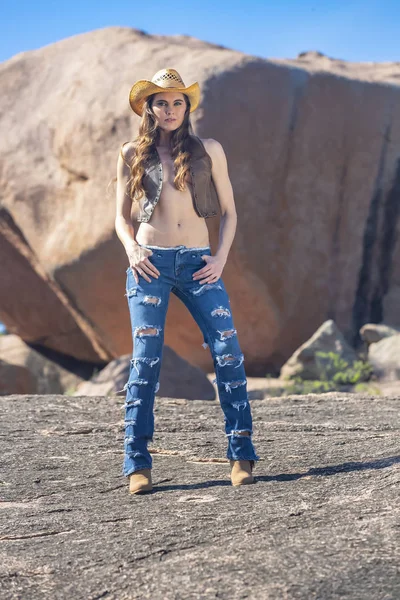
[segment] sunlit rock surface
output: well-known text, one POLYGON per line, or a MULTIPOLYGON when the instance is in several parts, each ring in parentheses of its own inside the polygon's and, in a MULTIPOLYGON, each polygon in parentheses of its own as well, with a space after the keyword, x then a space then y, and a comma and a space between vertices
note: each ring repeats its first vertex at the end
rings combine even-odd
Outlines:
POLYGON ((398 598, 400 594, 399 565, 399 396, 379 397, 331 393, 252 400, 255 448, 262 459, 255 467, 256 484, 233 488, 230 483, 222 412, 218 402, 155 398, 155 436, 152 444, 154 492, 132 497, 128 492, 128 480, 121 475, 123 440, 123 399, 112 397, 15 396, 1 397, 1 525, 0 596, 8 599, 72 598, 76 600, 92 598, 171 600, 179 598, 270 599, 398 598))

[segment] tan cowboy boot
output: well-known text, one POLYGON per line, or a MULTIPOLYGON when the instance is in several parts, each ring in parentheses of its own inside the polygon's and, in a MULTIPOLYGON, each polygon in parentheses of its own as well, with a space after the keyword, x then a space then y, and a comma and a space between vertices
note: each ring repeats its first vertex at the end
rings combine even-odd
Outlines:
POLYGON ((246 484, 255 483, 254 475, 253 477, 252 472, 254 465, 255 460, 230 460, 231 470, 231 481, 233 486, 237 486, 246 484))
POLYGON ((130 475, 129 489, 129 493, 132 494, 144 492, 148 492, 152 490, 151 469, 147 468, 136 471, 130 475))

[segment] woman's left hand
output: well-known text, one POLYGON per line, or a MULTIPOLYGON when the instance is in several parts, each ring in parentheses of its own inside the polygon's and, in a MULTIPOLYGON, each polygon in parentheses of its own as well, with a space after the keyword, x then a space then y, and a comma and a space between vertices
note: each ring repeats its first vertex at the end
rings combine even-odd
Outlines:
POLYGON ((216 256, 212 256, 207 254, 200 257, 208 263, 199 270, 193 274, 193 280, 200 280, 200 284, 209 283, 214 283, 219 279, 221 275, 226 262, 226 260, 216 256))

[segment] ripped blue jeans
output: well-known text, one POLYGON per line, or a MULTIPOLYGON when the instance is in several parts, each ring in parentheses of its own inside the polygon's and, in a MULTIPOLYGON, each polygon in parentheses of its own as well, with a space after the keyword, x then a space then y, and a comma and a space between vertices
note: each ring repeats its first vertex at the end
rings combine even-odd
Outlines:
POLYGON ((131 267, 126 270, 126 295, 129 307, 132 330, 133 348, 129 378, 123 389, 126 393, 124 428, 124 456, 122 474, 128 476, 139 469, 152 468, 152 458, 147 448, 148 442, 153 441, 154 427, 154 416, 153 411, 155 395, 159 388, 159 378, 164 338, 164 328, 171 290, 185 304, 200 328, 204 339, 203 348, 209 347, 213 358, 220 404, 224 414, 225 432, 228 439, 227 459, 259 461, 252 440, 252 419, 247 390, 247 382, 243 363, 244 357, 240 347, 232 316, 229 298, 221 277, 215 283, 200 284, 200 280, 193 280, 192 275, 207 263, 200 257, 204 254, 212 255, 210 247, 188 247, 184 245, 165 247, 141 244, 154 252, 148 257, 161 273, 157 279, 150 275, 151 283, 138 273, 139 283, 135 281, 131 267), (247 436, 237 432, 250 432, 247 436))

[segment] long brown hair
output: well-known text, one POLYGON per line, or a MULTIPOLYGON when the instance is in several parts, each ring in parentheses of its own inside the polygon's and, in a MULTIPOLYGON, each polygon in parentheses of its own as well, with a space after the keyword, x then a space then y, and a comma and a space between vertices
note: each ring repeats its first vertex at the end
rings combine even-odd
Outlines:
MULTIPOLYGON (((143 176, 145 172, 145 161, 149 159, 159 141, 160 134, 152 108, 155 94, 151 94, 144 102, 141 121, 139 127, 139 131, 138 135, 134 141, 135 151, 132 160, 129 162, 125 159, 122 146, 121 151, 121 155, 131 172, 131 176, 127 184, 127 191, 133 201, 138 201, 144 194, 144 190, 142 182, 143 176)), ((183 94, 186 102, 186 109, 183 121, 180 127, 171 133, 170 143, 171 155, 174 161, 174 168, 175 172, 174 183, 175 187, 181 191, 185 191, 185 178, 188 171, 189 171, 190 155, 188 148, 189 136, 193 133, 190 118, 190 101, 186 94, 183 94)))

